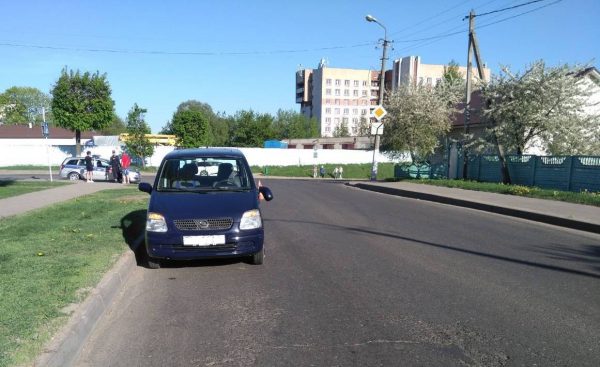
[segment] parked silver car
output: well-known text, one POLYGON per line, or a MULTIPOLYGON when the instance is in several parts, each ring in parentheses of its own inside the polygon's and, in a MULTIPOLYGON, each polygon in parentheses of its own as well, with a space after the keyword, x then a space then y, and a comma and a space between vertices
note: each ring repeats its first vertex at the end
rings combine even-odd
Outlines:
MULTIPOLYGON (((66 158, 61 165, 59 176, 64 179, 75 181, 85 178, 85 157, 72 157, 70 158, 66 158)), ((112 181, 113 177, 110 164, 108 160, 103 158, 93 157, 93 163, 94 167, 92 179, 95 181, 112 181)), ((130 182, 135 183, 140 182, 141 176, 138 170, 130 170, 129 176, 130 178, 130 182)))

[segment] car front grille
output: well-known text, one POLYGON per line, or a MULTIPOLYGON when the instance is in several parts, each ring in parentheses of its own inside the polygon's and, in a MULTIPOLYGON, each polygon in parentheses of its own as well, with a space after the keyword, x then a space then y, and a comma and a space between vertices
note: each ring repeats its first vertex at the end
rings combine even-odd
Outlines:
POLYGON ((174 220, 174 224, 178 230, 186 231, 219 230, 225 230, 231 228, 233 223, 233 218, 220 218, 218 219, 190 219, 174 220))

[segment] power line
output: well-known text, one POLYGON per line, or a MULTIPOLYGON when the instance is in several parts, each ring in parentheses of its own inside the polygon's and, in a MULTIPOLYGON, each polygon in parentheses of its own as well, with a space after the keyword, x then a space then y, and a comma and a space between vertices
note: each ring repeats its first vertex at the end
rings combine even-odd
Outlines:
MULTIPOLYGON (((505 11, 510 10, 524 6, 543 1, 547 1, 545 0, 534 0, 526 3, 519 4, 514 6, 496 10, 485 13, 474 15, 477 17, 485 16, 491 14, 505 11)), ((467 16, 465 19, 466 19, 469 17, 467 16)))

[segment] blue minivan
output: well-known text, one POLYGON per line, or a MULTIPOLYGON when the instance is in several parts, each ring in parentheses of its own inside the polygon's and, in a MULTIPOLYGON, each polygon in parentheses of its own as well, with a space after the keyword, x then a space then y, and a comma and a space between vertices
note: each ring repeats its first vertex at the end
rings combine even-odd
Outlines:
POLYGON ((268 187, 256 187, 251 170, 243 153, 236 149, 219 149, 207 148, 176 150, 166 155, 160 165, 154 184, 140 183, 139 190, 150 193, 145 235, 145 240, 148 257, 148 267, 159 268, 163 259, 184 260, 229 257, 248 257, 251 263, 258 265, 263 264, 264 254, 263 246, 264 231, 259 204, 259 194, 268 201, 274 197, 268 187), (208 166, 218 167, 215 173, 209 174, 203 169, 208 166))

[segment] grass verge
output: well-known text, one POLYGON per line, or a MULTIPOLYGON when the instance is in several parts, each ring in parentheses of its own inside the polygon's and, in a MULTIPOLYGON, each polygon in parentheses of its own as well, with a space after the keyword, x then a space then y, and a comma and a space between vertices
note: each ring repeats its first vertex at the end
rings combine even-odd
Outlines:
MULTIPOLYGON (((48 171, 48 165, 42 166, 44 165, 15 165, 11 166, 4 166, 0 167, 0 170, 12 170, 16 171, 33 170, 43 170, 48 171)), ((60 166, 52 166, 52 172, 55 173, 59 171, 60 170, 60 166)))
POLYGON ((58 181, 50 182, 45 180, 33 181, 0 180, 0 199, 2 199, 27 193, 61 186, 66 185, 72 183, 65 181, 58 181))
POLYGON ((446 187, 489 192, 535 198, 546 199, 596 206, 600 206, 600 193, 588 192, 576 192, 562 191, 550 189, 542 189, 537 187, 533 187, 517 185, 507 185, 500 183, 490 183, 473 181, 438 179, 404 179, 405 182, 418 183, 446 187))
POLYGON ((144 226, 145 218, 148 196, 132 188, 104 191, 18 216, 0 219, 0 295, 0 366, 29 365, 52 335, 67 321, 70 313, 67 306, 81 302, 124 251, 128 250, 127 244, 132 242, 132 228, 139 232, 144 226))
MULTIPOLYGON (((298 177, 313 178, 313 165, 303 165, 301 166, 252 166, 252 173, 261 173, 267 176, 294 177, 298 177)), ((363 164, 324 164, 326 172, 325 178, 333 178, 333 172, 336 167, 343 167, 343 179, 366 179, 370 178, 371 167, 371 163, 363 164)), ((378 163, 378 179, 394 178, 394 163, 378 163)), ((318 165, 317 172, 320 166, 318 165)))

